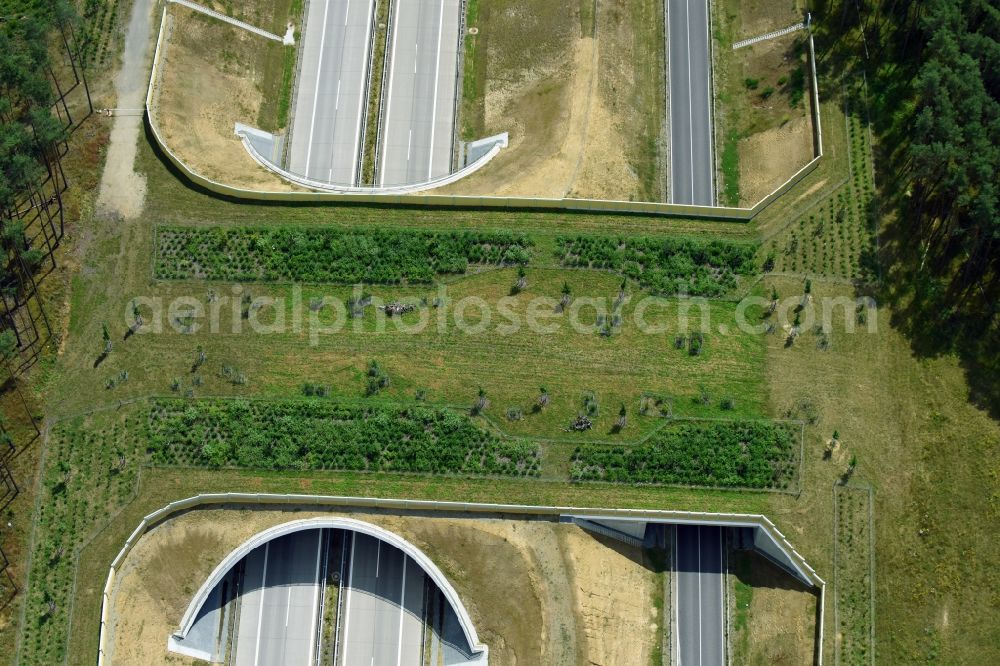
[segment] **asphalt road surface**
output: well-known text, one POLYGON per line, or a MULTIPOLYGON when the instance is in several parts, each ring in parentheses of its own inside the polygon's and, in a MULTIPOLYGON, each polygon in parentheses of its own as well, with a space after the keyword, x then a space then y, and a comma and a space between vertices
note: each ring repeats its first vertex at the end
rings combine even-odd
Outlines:
POLYGON ((371 536, 355 533, 350 551, 349 570, 343 608, 341 643, 340 651, 342 656, 338 663, 347 666, 370 666, 374 665, 421 666, 423 653, 422 646, 424 624, 424 598, 425 578, 421 567, 407 557, 402 551, 371 536))
POLYGON ((725 657, 722 555, 722 528, 714 526, 700 526, 678 525, 676 529, 675 548, 675 572, 677 583, 676 615, 680 666, 722 666, 726 664, 725 657))
POLYGON ((714 166, 712 154, 712 95, 710 81, 710 62, 708 0, 667 0, 669 76, 669 106, 671 166, 670 202, 680 204, 714 205, 714 166))
POLYGON ((247 555, 234 664, 238 666, 264 666, 276 664, 311 664, 314 651, 320 589, 319 580, 322 530, 309 530, 280 537, 247 555))
POLYGON ((319 181, 349 186, 355 185, 358 178, 358 164, 362 143, 364 108, 366 102, 372 25, 375 0, 311 0, 302 49, 299 82, 295 99, 288 168, 293 173, 319 181))
POLYGON ((459 36, 462 0, 402 0, 395 3, 389 52, 388 82, 384 84, 387 96, 382 127, 379 184, 388 186, 419 183, 451 173, 457 78, 459 36))

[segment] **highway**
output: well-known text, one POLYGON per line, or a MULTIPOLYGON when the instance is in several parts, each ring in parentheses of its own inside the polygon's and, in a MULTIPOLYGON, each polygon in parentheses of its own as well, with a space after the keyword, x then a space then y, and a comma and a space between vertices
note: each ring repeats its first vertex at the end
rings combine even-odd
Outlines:
POLYGON ((723 587, 724 583, 722 551, 723 545, 722 528, 715 526, 700 526, 678 525, 676 529, 674 567, 677 583, 677 597, 675 606, 679 666, 724 666, 726 662, 725 656, 723 587))
POLYGON ((238 632, 233 663, 237 666, 253 666, 277 664, 309 664, 313 662, 320 589, 319 581, 322 530, 308 530, 281 537, 251 552, 246 559, 238 632))
POLYGON ((669 67, 670 177, 670 202, 679 204, 714 205, 714 166, 712 150, 712 103, 708 0, 667 0, 667 40, 669 67))
POLYGON ((362 142, 364 110, 368 92, 368 68, 372 37, 372 26, 375 0, 312 0, 309 4, 303 43, 298 87, 294 102, 294 110, 289 150, 288 170, 315 180, 349 186, 355 185, 359 176, 358 165, 362 142))
POLYGON ((388 82, 382 83, 387 95, 382 125, 379 184, 387 186, 418 183, 451 173, 456 98, 459 37, 462 4, 461 0, 397 0, 394 4, 389 52, 388 82))
POLYGON ((421 666, 422 656, 425 575, 419 566, 398 549, 370 536, 354 533, 349 559, 349 565, 344 600, 339 664, 346 666, 369 666, 376 665, 421 666))

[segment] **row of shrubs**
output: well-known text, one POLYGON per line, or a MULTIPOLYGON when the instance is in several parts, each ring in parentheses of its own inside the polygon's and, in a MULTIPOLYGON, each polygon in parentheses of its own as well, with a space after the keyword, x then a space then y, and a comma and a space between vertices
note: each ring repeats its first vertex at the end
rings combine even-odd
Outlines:
POLYGON ((622 237, 604 236, 562 236, 557 239, 556 256, 563 266, 607 269, 614 270, 637 282, 654 294, 671 295, 682 293, 700 296, 719 296, 735 288, 739 278, 756 272, 755 245, 717 240, 703 241, 679 238, 622 237))
POLYGON ((721 422, 685 422, 672 424, 658 431, 642 444, 626 446, 582 445, 574 453, 571 470, 573 480, 596 480, 623 483, 668 484, 754 488, 787 488, 795 476, 797 453, 795 444, 797 431, 789 424, 764 421, 725 421, 721 422))
POLYGON ((272 228, 162 227, 157 228, 156 277, 163 279, 198 279, 244 281, 297 281, 321 283, 368 283, 372 284, 431 283, 438 275, 465 274, 470 264, 503 265, 524 265, 529 261, 531 242, 524 235, 504 232, 432 232, 379 229, 347 230, 318 227, 310 229, 277 226, 272 228))
POLYGON ((538 475, 540 454, 537 445, 503 440, 478 427, 468 417, 447 410, 420 406, 355 405, 301 400, 267 401, 226 400, 192 401, 162 399, 155 401, 150 411, 145 434, 150 459, 154 464, 267 469, 324 469, 505 475, 519 476, 538 475))

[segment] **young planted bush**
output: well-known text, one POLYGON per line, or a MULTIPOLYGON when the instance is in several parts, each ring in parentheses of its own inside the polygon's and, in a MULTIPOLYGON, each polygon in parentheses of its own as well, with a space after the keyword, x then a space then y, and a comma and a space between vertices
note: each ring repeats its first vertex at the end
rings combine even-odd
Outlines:
POLYGON ((740 276, 749 275, 756 271, 754 259, 756 247, 750 244, 715 240, 706 242, 686 239, 635 237, 631 238, 600 236, 557 237, 556 256, 564 266, 598 268, 616 270, 655 294, 668 295, 683 293, 701 296, 719 296, 736 287, 740 276))
POLYGON ((275 402, 158 400, 150 411, 145 434, 150 460, 156 464, 178 464, 211 467, 243 467, 263 469, 325 469, 469 474, 536 475, 539 468, 539 450, 536 444, 503 440, 476 426, 469 418, 450 411, 419 406, 349 405, 325 401, 284 400, 275 402))
POLYGON ((297 281, 321 283, 431 283, 439 275, 464 274, 471 264, 506 265, 525 265, 530 257, 531 242, 525 235, 502 232, 434 232, 372 229, 350 230, 278 226, 269 228, 228 228, 158 227, 155 277, 162 279, 203 279, 239 281, 297 281))
POLYGON ((786 424, 756 421, 729 421, 731 422, 682 423, 663 428, 642 444, 631 446, 581 445, 574 454, 571 473, 574 480, 598 480, 622 483, 669 484, 758 488, 786 488, 794 476, 796 458, 794 430, 786 424))

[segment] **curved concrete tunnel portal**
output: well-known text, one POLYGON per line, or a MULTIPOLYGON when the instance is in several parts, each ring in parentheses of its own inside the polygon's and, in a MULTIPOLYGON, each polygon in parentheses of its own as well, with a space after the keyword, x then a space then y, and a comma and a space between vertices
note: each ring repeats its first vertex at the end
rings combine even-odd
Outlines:
POLYGON ((339 664, 396 663, 421 663, 427 650, 438 652, 442 664, 488 664, 488 648, 481 643, 467 610, 444 574, 421 550, 396 534, 375 525, 350 518, 326 517, 292 521, 264 530, 234 549, 219 563, 192 598, 176 632, 168 639, 169 650, 209 661, 225 658, 237 665, 267 663, 306 663, 322 653, 336 653, 339 664), (326 593, 329 582, 334 580, 336 595, 326 593))

